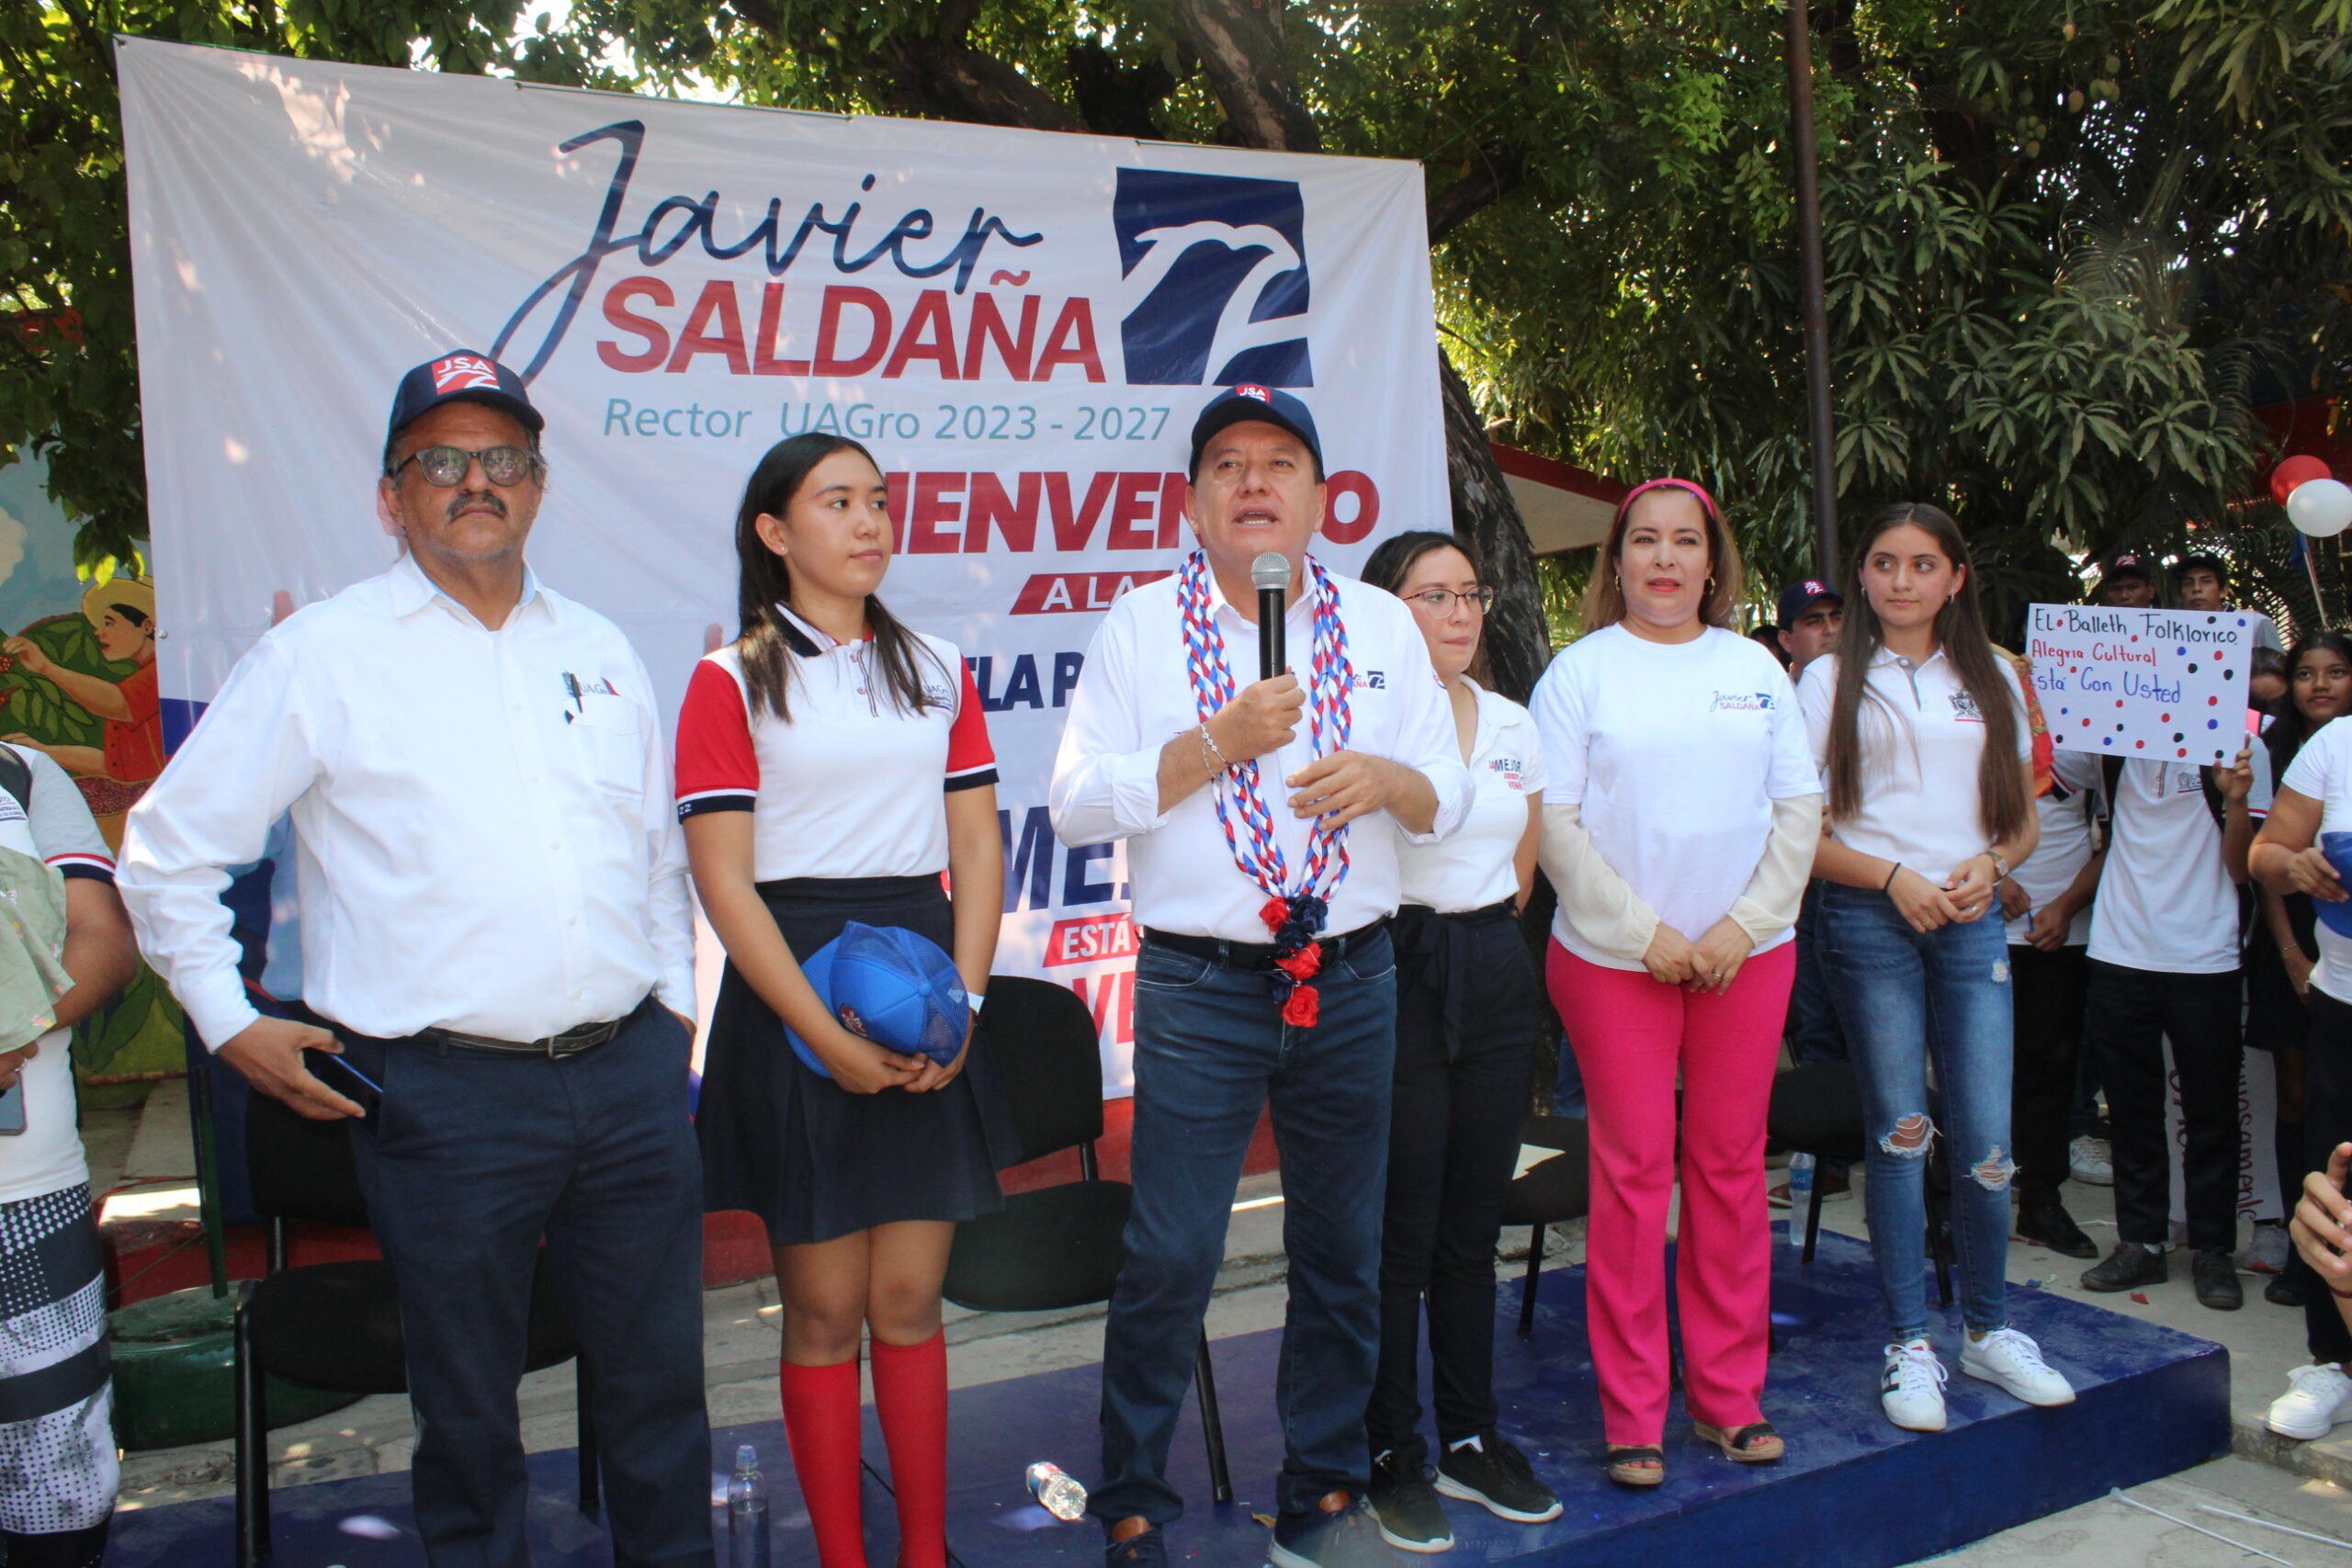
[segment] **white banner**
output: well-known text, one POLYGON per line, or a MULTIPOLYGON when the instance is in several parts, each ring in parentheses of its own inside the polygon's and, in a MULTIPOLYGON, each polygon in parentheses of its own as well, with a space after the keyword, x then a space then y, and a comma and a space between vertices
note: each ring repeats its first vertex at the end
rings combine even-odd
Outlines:
POLYGON ((2227 764, 2245 740, 2250 655, 2256 642, 2251 611, 2211 612, 2036 604, 2030 606, 2027 651, 2049 736, 2058 747, 2145 760, 2227 764))
POLYGON ((1192 417, 1216 386, 1245 380, 1296 389, 1316 412, 1331 470, 1332 520, 1317 552, 1347 570, 1382 530, 1449 525, 1420 170, 1412 164, 670 102, 127 39, 119 47, 144 423, 166 706, 206 700, 286 593, 299 606, 384 569, 393 553, 371 510, 390 395, 404 369, 455 346, 489 350, 531 380, 553 476, 530 556, 548 582, 614 618, 635 639, 672 713, 711 626, 734 634, 733 510, 757 457, 782 435, 833 429, 869 444, 890 476, 899 545, 884 595, 901 617, 956 641, 971 659, 1001 761, 1009 906, 998 968, 1072 982, 1098 1012, 1113 1092, 1125 1092, 1132 977, 1120 853, 1057 846, 1046 819, 1045 784, 1064 709, 1101 611, 1124 588, 1171 571, 1186 544, 1181 479, 1192 417))

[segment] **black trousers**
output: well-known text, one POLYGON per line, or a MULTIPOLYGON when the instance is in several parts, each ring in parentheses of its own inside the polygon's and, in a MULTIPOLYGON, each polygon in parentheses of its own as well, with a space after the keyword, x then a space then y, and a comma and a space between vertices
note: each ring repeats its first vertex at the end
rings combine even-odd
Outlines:
POLYGON ((1436 1418, 1442 1444, 1493 1428, 1497 1416, 1491 1377, 1496 1300, 1494 1256, 1528 1104, 1540 996, 1534 968, 1507 904, 1457 915, 1407 905, 1391 926, 1396 947, 1396 1042, 1381 1269, 1381 1329, 1376 1377, 1367 1419, 1372 1450, 1419 1453, 1419 1347, 1422 1305, 1426 1300, 1436 1418))
MULTIPOLYGON (((2352 1139, 2352 1008, 2313 987, 2306 995, 2310 1023, 2306 1051, 2306 1089, 2302 1164, 2304 1171, 2324 1170, 2335 1145, 2352 1139)), ((2352 1331, 2347 1331, 2331 1292, 2297 1255, 2290 1262, 2305 1287, 2306 1341, 2314 1362, 2352 1363, 2352 1331)), ((2300 1193, 2301 1172, 2298 1172, 2291 1184, 2300 1193)))
POLYGON ((2070 1122, 2087 982, 2086 949, 2070 945, 2051 953, 2024 943, 2008 946, 2014 1019, 2011 1133, 2018 1172, 2016 1182, 2023 1207, 2053 1201, 2069 1171, 2070 1122))
POLYGON ((2189 1244, 2195 1250, 2227 1249, 2235 1245, 2241 1077, 2240 973, 2181 974, 2132 969, 2089 959, 2084 1036, 2109 1104, 2118 1230, 2121 1239, 2158 1247, 2168 1242, 2169 1179, 2164 1039, 2170 1038, 2184 1115, 2183 1174, 2189 1244))

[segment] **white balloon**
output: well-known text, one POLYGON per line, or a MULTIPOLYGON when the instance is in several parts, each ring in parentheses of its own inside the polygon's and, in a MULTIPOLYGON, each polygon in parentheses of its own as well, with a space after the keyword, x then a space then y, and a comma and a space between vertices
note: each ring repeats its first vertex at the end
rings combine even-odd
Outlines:
POLYGON ((2316 537, 2334 536, 2352 525, 2352 487, 2332 478, 2309 479, 2290 492, 2285 506, 2291 524, 2303 534, 2316 537))

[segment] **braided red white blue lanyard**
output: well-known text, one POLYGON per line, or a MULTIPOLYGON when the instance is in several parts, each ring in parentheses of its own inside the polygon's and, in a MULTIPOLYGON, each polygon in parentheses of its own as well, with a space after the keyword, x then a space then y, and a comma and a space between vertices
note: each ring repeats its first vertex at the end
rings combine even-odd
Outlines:
MULTIPOLYGON (((1310 829, 1308 853, 1297 886, 1292 889, 1286 859, 1276 840, 1259 760, 1240 763, 1212 785, 1216 813, 1236 863, 1270 898, 1261 916, 1274 933, 1278 958, 1289 958, 1311 943, 1321 929, 1329 897, 1345 879, 1350 866, 1346 825, 1329 829, 1319 818, 1310 829)), ((1314 605, 1308 699, 1311 746, 1317 758, 1348 748, 1351 728, 1351 699, 1354 677, 1335 587, 1322 565, 1309 558, 1307 564, 1314 605)), ((1214 620, 1204 554, 1195 550, 1179 573, 1179 599, 1186 652, 1186 667, 1199 717, 1204 722, 1237 694, 1223 638, 1214 620)), ((1302 982, 1315 973, 1315 964, 1283 964, 1283 972, 1302 982)), ((1306 1020, 1312 1023, 1314 991, 1302 984, 1306 1020)))

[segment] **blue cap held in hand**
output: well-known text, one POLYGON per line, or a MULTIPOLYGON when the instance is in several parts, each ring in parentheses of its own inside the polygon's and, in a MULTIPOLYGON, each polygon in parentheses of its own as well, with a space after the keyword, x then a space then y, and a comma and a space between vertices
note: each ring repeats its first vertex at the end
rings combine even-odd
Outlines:
MULTIPOLYGON (((876 928, 851 920, 841 933, 805 960, 801 969, 820 999, 843 1028, 888 1050, 908 1055, 922 1055, 944 1066, 953 1063, 965 1043, 970 1016, 967 995, 952 959, 936 943, 903 928, 876 928)), ((832 1077, 812 1048, 787 1024, 786 1037, 802 1064, 823 1077, 832 1077)))

